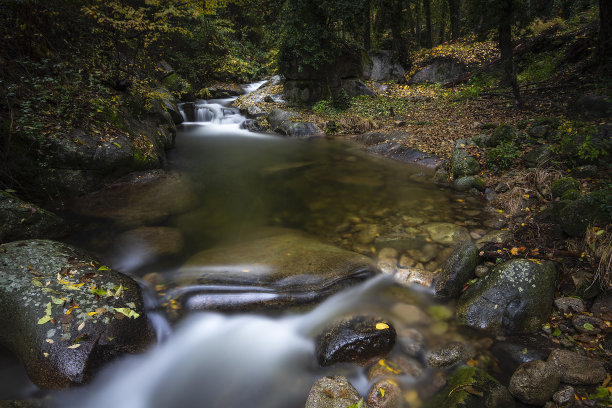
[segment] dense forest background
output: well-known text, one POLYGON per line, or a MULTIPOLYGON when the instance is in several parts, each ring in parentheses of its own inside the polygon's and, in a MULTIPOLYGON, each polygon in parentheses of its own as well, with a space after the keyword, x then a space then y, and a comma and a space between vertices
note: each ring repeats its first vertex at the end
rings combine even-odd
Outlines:
MULTIPOLYGON (((208 87, 215 82, 244 83, 283 70, 287 65, 296 64, 298 70, 317 69, 348 48, 362 52, 372 49, 392 50, 394 57, 410 71, 420 59, 445 53, 452 58, 468 48, 470 57, 501 55, 503 81, 514 90, 517 104, 521 102, 512 50, 519 40, 556 25, 570 28, 589 23, 587 31, 570 31, 574 39, 574 57, 581 60, 581 71, 605 78, 612 52, 610 15, 612 6, 608 0, 351 0, 265 0, 257 1, 235 0, 138 0, 122 1, 100 0, 3 0, 0 4, 0 90, 3 95, 0 124, 2 162, 7 163, 17 139, 44 146, 45 139, 77 128, 100 133, 122 129, 117 113, 124 107, 148 106, 169 91, 177 98, 184 100, 209 96, 208 87), (479 49, 483 44, 495 44, 495 49, 479 49), (168 67, 178 74, 168 77, 168 67)), ((13 186, 20 180, 3 164, 1 178, 4 187, 13 186)))

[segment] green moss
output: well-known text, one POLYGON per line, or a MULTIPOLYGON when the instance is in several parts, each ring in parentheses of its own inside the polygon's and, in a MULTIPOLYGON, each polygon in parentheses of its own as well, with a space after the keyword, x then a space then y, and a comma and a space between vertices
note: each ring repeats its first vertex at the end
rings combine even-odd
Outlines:
POLYGON ((554 182, 551 186, 551 192, 554 197, 562 197, 564 193, 570 190, 579 190, 580 186, 580 182, 575 179, 571 177, 564 177, 554 182))
POLYGON ((567 200, 572 201, 577 199, 580 198, 581 194, 580 190, 576 189, 571 189, 564 192, 561 197, 562 200, 567 200))
POLYGON ((497 127, 491 136, 491 145, 496 146, 502 143, 506 142, 510 142, 515 139, 517 135, 517 131, 515 127, 509 124, 505 123, 497 127))
POLYGON ((432 408, 481 407, 485 406, 485 398, 491 393, 500 388, 499 383, 484 371, 475 367, 462 366, 456 370, 443 390, 426 403, 425 408, 432 408))

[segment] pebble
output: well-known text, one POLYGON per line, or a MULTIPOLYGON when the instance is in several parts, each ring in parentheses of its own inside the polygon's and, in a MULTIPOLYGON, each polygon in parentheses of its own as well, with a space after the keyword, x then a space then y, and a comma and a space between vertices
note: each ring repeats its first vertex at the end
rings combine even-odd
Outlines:
POLYGON ((398 255, 398 251, 397 250, 393 248, 385 247, 380 250, 378 254, 378 258, 381 259, 393 259, 393 260, 397 259, 398 255))
POLYGON ((427 287, 431 287, 433 283, 434 278, 434 274, 419 268, 415 267, 416 268, 402 268, 398 269, 394 275, 394 279, 400 284, 408 286, 414 284, 418 284, 427 287))
POLYGON ((396 384, 387 380, 381 380, 372 385, 367 397, 367 408, 402 408, 402 392, 399 386, 396 384))
POLYGON ((402 255, 400 258, 399 263, 399 267, 402 268, 408 268, 413 267, 416 265, 416 261, 410 257, 406 255, 402 255))
POLYGON ((582 333, 591 335, 595 335, 600 333, 603 325, 603 321, 597 317, 584 315, 576 315, 572 317, 572 324, 576 330, 582 333))
POLYGON ((397 341, 399 345, 401 350, 406 354, 410 356, 415 357, 421 354, 424 348, 424 336, 419 330, 411 328, 406 328, 402 329, 399 329, 397 335, 397 341))
POLYGON ((479 278, 481 278, 485 276, 489 273, 490 269, 488 266, 482 264, 475 267, 475 275, 479 278))
POLYGON ((457 342, 453 342, 431 350, 427 353, 427 363, 432 367, 449 367, 465 361, 473 355, 473 349, 469 346, 463 343, 457 342))
POLYGON ((553 401, 560 407, 567 406, 574 402, 575 394, 575 390, 572 386, 566 385, 561 387, 561 389, 553 394, 553 401))

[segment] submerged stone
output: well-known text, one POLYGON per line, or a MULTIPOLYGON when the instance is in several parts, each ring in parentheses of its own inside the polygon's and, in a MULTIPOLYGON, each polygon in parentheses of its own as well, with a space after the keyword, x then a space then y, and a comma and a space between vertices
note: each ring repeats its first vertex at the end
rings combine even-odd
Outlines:
POLYGON ((333 377, 324 377, 316 381, 310 391, 304 408, 344 408, 357 405, 362 398, 352 384, 344 376, 335 376, 333 377))
POLYGON ((471 240, 471 236, 466 228, 450 223, 443 223, 432 223, 424 225, 423 227, 430 236, 432 240, 444 245, 454 245, 460 242, 471 240))
POLYGON ((15 241, 0 247, 0 321, 2 328, 0 335, 0 343, 10 349, 21 359, 31 380, 41 388, 60 388, 85 382, 105 363, 122 354, 142 351, 152 340, 138 284, 132 279, 102 265, 91 256, 72 246, 57 242, 43 240, 15 241))
POLYGON ((280 309, 319 301, 341 289, 365 280, 378 272, 372 260, 362 255, 323 243, 305 234, 293 230, 280 229, 270 231, 270 235, 257 237, 240 243, 224 245, 197 253, 166 282, 167 302, 177 302, 186 310, 225 310, 280 309))

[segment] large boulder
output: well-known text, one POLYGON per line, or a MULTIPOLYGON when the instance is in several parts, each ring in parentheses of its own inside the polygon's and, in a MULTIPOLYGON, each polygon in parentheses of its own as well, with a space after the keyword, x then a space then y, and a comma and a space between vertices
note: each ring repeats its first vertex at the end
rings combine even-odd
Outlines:
POLYGON ((368 54, 369 60, 364 66, 363 77, 375 81, 393 81, 402 82, 404 81, 405 69, 392 56, 390 51, 370 51, 368 54))
POLYGON ((612 212, 610 208, 612 205, 612 189, 606 189, 587 194, 578 199, 567 204, 558 213, 558 221, 564 232, 571 236, 579 237, 584 235, 589 225, 599 225, 604 226, 612 221, 612 212))
POLYGON ((560 374, 551 366, 540 360, 536 360, 520 365, 513 374, 509 383, 509 390, 511 394, 525 404, 543 406, 550 400, 560 384, 560 374))
POLYGON ((549 317, 551 313, 556 283, 556 270, 554 264, 548 260, 544 262, 521 259, 513 259, 497 266, 483 278, 468 288, 460 297, 457 306, 457 315, 459 323, 476 328, 485 330, 495 334, 513 334, 530 333, 539 330, 549 317))
POLYGON ((122 354, 142 351, 153 339, 145 315, 142 296, 137 282, 123 274, 110 270, 89 255, 74 247, 58 242, 41 240, 11 242, 0 246, 0 321, 3 328, 0 334, 0 343, 10 349, 21 359, 31 380, 42 388, 59 388, 85 382, 105 363, 122 354))
POLYGON ((185 310, 228 310, 279 309, 319 301, 329 295, 374 275, 378 271, 372 261, 365 256, 325 244, 300 232, 283 229, 274 229, 262 235, 240 243, 223 245, 197 253, 164 282, 168 305, 185 310))
POLYGON ((464 65, 448 59, 440 58, 435 60, 430 64, 417 72, 410 78, 410 83, 421 83, 425 82, 434 83, 445 83, 453 80, 466 73, 466 69, 464 65))
POLYGON ((66 224, 63 219, 54 214, 39 207, 34 204, 23 201, 11 194, 0 190, 0 243, 23 239, 40 238, 58 238, 66 234, 68 229, 66 224))

